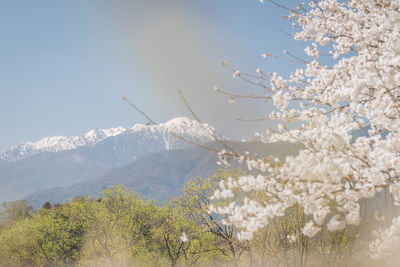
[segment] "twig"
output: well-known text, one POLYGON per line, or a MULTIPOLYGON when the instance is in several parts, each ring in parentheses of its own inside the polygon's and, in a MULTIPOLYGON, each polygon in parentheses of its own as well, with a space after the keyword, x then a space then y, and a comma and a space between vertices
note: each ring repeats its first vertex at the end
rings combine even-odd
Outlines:
POLYGON ((253 122, 266 121, 271 119, 268 118, 264 118, 250 119, 246 119, 238 117, 238 118, 235 119, 238 121, 249 122, 253 122))
POLYGON ((221 90, 220 88, 216 88, 215 91, 222 94, 230 97, 234 99, 236 98, 240 98, 257 99, 264 99, 268 98, 264 95, 266 93, 264 92, 260 92, 259 95, 243 95, 233 94, 226 91, 221 90))
MULTIPOLYGON (((205 145, 200 144, 187 139, 170 131, 164 127, 161 126, 167 133, 175 137, 176 138, 181 140, 185 142, 199 147, 213 152, 216 153, 220 152, 216 149, 209 147, 205 145)), ((138 112, 147 119, 148 122, 152 125, 159 125, 154 121, 144 112, 140 109, 134 104, 124 95, 123 94, 122 99, 138 112)))
POLYGON ((204 126, 202 122, 195 112, 193 111, 191 107, 188 103, 186 99, 180 89, 178 92, 185 105, 190 112, 193 116, 200 124, 202 128, 208 132, 211 137, 212 137, 226 149, 232 152, 234 156, 238 157, 241 156, 230 147, 225 143, 222 141, 217 137, 210 131, 205 127, 204 126))

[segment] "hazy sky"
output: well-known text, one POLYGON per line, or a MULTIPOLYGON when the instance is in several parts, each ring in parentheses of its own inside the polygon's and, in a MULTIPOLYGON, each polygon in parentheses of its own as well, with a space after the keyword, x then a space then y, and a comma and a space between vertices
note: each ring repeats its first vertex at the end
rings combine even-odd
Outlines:
MULTIPOLYGON (((273 124, 269 122, 257 123, 235 122, 236 117, 264 117, 271 108, 269 103, 246 101, 229 104, 227 98, 217 94, 211 89, 215 86, 237 93, 254 92, 255 88, 232 78, 232 74, 219 64, 223 59, 244 71, 253 72, 260 66, 266 71, 275 71, 286 74, 296 67, 288 63, 260 57, 266 51, 281 55, 284 48, 301 55, 302 46, 280 31, 281 28, 290 31, 290 23, 282 17, 288 13, 269 4, 260 4, 258 0, 135 0, 128 1, 76 0, 24 0, 0 1, 0 153, 12 146, 25 141, 35 141, 45 136, 64 135, 79 135, 95 128, 107 128, 121 126, 129 127, 146 121, 120 99, 124 93, 155 120, 162 122, 177 116, 190 116, 179 97, 176 90, 181 89, 196 112, 203 120, 219 128, 224 135, 233 138, 243 138, 255 131, 261 131, 273 124)), ((284 1, 292 7, 298 1, 284 1)))

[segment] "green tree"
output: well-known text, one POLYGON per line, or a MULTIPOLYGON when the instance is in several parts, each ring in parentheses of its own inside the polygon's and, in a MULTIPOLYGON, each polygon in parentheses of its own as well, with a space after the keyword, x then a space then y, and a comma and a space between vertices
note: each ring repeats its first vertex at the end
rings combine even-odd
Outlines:
POLYGON ((15 223, 4 228, 0 235, 0 256, 2 264, 12 266, 68 266, 74 263, 77 259, 83 243, 83 237, 87 227, 84 216, 86 212, 83 208, 82 202, 72 202, 53 209, 42 209, 31 217, 20 220, 15 223))
POLYGON ((219 252, 215 247, 214 237, 206 229, 202 227, 195 221, 187 218, 181 214, 179 210, 169 205, 157 208, 158 212, 154 214, 154 219, 158 224, 153 228, 151 241, 160 255, 167 258, 170 266, 190 266, 196 264, 203 264, 208 263, 216 257, 218 256, 219 252))
POLYGON ((211 199, 220 182, 229 179, 230 177, 237 178, 241 172, 239 169, 225 170, 227 169, 219 169, 211 178, 204 178, 198 177, 187 183, 183 190, 183 194, 175 199, 174 202, 178 209, 180 209, 185 216, 197 222, 215 236, 215 246, 227 259, 231 259, 235 261, 242 255, 247 246, 247 242, 239 242, 236 237, 236 231, 235 227, 226 225, 222 222, 224 218, 209 212, 210 205, 217 205, 224 204, 219 201, 215 201, 211 199))
POLYGON ((2 226, 11 224, 17 221, 25 218, 31 216, 33 212, 33 208, 29 204, 27 200, 16 200, 18 201, 8 202, 3 202, 1 203, 0 214, 0 223, 2 226))
POLYGON ((89 206, 85 215, 88 221, 88 228, 85 237, 85 244, 81 253, 81 259, 79 264, 83 266, 101 264, 122 266, 128 263, 131 257, 137 255, 137 251, 144 253, 142 249, 145 244, 145 238, 149 235, 152 222, 149 220, 153 205, 153 203, 144 201, 139 195, 126 191, 122 186, 115 186, 101 192, 99 196, 98 200, 87 200, 85 204, 89 206))

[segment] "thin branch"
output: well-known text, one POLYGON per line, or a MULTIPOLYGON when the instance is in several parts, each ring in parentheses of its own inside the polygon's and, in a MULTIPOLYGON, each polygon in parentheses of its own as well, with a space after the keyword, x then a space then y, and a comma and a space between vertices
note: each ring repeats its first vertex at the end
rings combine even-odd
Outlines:
POLYGON ((200 124, 203 129, 207 131, 210 136, 212 137, 226 149, 230 151, 237 157, 241 156, 236 152, 229 146, 212 133, 209 129, 206 128, 200 119, 195 112, 194 112, 181 91, 179 89, 178 92, 185 105, 190 112, 193 116, 200 124))
POLYGON ((239 117, 235 119, 238 121, 247 122, 254 122, 265 121, 270 120, 269 118, 265 118, 251 119, 244 119, 239 117))
POLYGON ((295 10, 291 8, 289 8, 276 2, 272 0, 267 0, 267 1, 276 6, 282 9, 289 10, 287 11, 293 12, 297 14, 298 14, 300 13, 295 10))
MULTIPOLYGON (((219 150, 194 142, 179 135, 178 135, 171 131, 161 126, 166 132, 176 138, 181 140, 185 142, 196 146, 213 152, 216 153, 220 152, 219 151, 219 150)), ((123 94, 122 99, 138 112, 146 118, 148 122, 152 125, 159 125, 154 121, 144 112, 140 109, 134 104, 124 95, 123 94)))
POLYGON ((132 107, 143 116, 147 119, 149 123, 153 125, 157 125, 157 123, 155 122, 147 115, 140 109, 127 98, 125 94, 124 96, 123 94, 122 99, 132 107))
POLYGON ((266 57, 270 57, 278 59, 283 60, 294 63, 299 64, 304 64, 304 65, 308 64, 308 62, 297 58, 291 54, 289 55, 291 55, 293 59, 284 57, 271 54, 268 53, 266 57))
POLYGON ((281 28, 279 30, 286 35, 287 35, 293 38, 293 34, 290 33, 286 31, 281 28))
POLYGON ((217 88, 215 91, 222 94, 230 97, 234 99, 236 98, 240 98, 257 99, 261 99, 265 100, 268 97, 263 94, 265 93, 264 92, 260 93, 261 94, 259 95, 243 95, 233 94, 226 91, 220 90, 222 89, 217 88))
POLYGON ((309 62, 300 58, 296 56, 290 52, 286 50, 286 54, 290 56, 301 63, 305 64, 309 64, 309 62))

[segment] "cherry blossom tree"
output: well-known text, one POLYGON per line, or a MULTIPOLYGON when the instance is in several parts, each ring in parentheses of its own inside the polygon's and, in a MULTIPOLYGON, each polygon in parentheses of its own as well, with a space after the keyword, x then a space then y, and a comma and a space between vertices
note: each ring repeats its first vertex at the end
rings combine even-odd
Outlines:
MULTIPOLYGON (((263 97, 273 103, 277 109, 269 114, 269 119, 280 121, 279 132, 271 132, 271 139, 303 144, 304 148, 297 156, 291 156, 282 161, 275 158, 266 159, 253 157, 249 154, 240 155, 228 149, 220 152, 221 163, 233 158, 247 163, 248 168, 258 173, 220 182, 219 188, 214 194, 214 199, 231 199, 229 206, 210 207, 210 212, 215 212, 226 216, 224 223, 237 227, 240 231, 237 236, 243 240, 251 239, 256 231, 267 226, 276 217, 283 216, 288 208, 299 204, 311 219, 302 227, 302 234, 312 237, 319 233, 322 227, 326 227, 331 231, 340 230, 349 225, 357 225, 361 222, 360 203, 363 199, 373 199, 379 191, 389 190, 395 205, 400 205, 400 11, 398 0, 324 0, 300 5, 295 9, 287 9, 294 28, 293 39, 308 42, 305 53, 310 60, 303 60, 285 51, 287 58, 304 65, 286 78, 275 73, 267 73, 260 69, 254 74, 244 73, 222 63, 233 71, 233 76, 251 83, 262 89, 263 97), (235 189, 247 193, 242 202, 233 198, 235 189), (264 198, 252 198, 252 192, 263 192, 264 198), (328 65, 320 56, 325 53, 331 58, 328 65)), ((400 244, 400 217, 396 217, 388 228, 378 231, 376 240, 370 240, 370 255, 374 258, 385 257, 400 244)), ((214 88, 219 92, 226 94, 233 100, 239 96, 214 88)), ((267 53, 262 56, 266 58, 273 56, 267 53)), ((268 0, 272 3, 281 7, 279 3, 268 0)))

